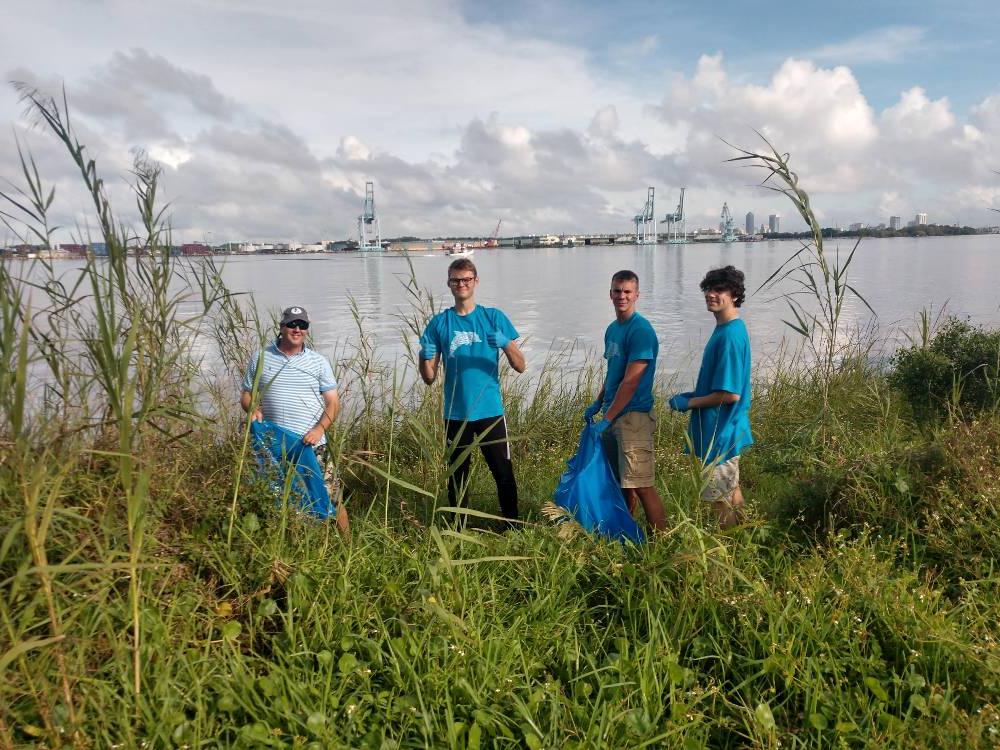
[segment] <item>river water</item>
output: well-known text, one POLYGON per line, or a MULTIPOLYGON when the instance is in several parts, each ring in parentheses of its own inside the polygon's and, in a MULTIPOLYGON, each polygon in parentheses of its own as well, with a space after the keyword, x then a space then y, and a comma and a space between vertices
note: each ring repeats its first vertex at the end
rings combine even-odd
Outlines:
MULTIPOLYGON (((518 330, 530 367, 536 370, 552 352, 573 350, 566 363, 578 363, 602 348, 604 329, 614 316, 608 296, 611 275, 619 269, 633 269, 640 277, 639 311, 651 321, 660 338, 660 372, 688 378, 696 368, 701 350, 715 322, 705 310, 698 284, 708 269, 731 263, 746 273, 748 297, 741 311, 751 333, 755 362, 766 362, 786 344, 796 345, 799 339, 782 321, 790 316, 786 302, 766 292, 753 292, 800 247, 793 241, 748 243, 641 246, 625 245, 530 249, 479 249, 473 258, 481 280, 477 293, 479 303, 503 309, 518 330)), ((272 313, 295 303, 309 309, 315 347, 333 358, 357 344, 358 334, 350 303, 353 299, 370 342, 389 362, 403 353, 401 316, 411 311, 411 299, 405 287, 411 267, 420 286, 429 289, 440 307, 451 303, 446 281, 449 257, 414 253, 407 256, 363 256, 355 254, 232 256, 217 259, 232 291, 252 292, 259 310, 272 313)), ((1000 325, 1000 296, 995 279, 1000 278, 1000 234, 955 237, 863 239, 850 268, 850 281, 876 313, 876 318, 860 300, 850 298, 842 318, 849 329, 876 324, 880 336, 890 341, 902 341, 902 330, 913 330, 917 314, 923 309, 965 316, 985 325, 1000 325)), ((854 246, 851 240, 827 245, 827 252, 845 257, 854 246)), ((64 261, 55 265, 69 275, 80 262, 64 261)))
MULTIPOLYGON (((754 291, 801 246, 793 241, 749 243, 640 246, 625 245, 530 249, 479 249, 473 258, 480 276, 477 301, 504 309, 520 333, 530 366, 539 366, 550 352, 575 347, 577 361, 603 346, 603 331, 614 316, 608 295, 611 274, 620 269, 633 269, 640 277, 639 311, 651 321, 660 338, 661 371, 690 374, 715 323, 705 307, 698 285, 707 270, 730 263, 746 273, 748 297, 741 311, 750 331, 756 359, 767 360, 785 343, 795 344, 799 338, 782 321, 789 316, 787 304, 772 293, 754 291)), ((411 309, 404 283, 411 273, 406 257, 333 255, 227 257, 223 274, 232 289, 252 291, 259 308, 275 310, 296 303, 309 309, 317 348, 332 351, 357 334, 349 303, 352 297, 384 356, 392 358, 402 352, 400 315, 411 309)), ((974 322, 1000 326, 1000 296, 995 279, 1000 278, 1000 234, 955 237, 863 240, 850 267, 850 281, 875 312, 879 335, 898 342, 922 308, 970 317, 974 322)), ((439 305, 451 304, 446 282, 449 257, 412 254, 408 257, 419 284, 432 292, 439 305)), ((851 297, 842 316, 848 328, 868 326, 874 318, 863 302, 851 297)), ((854 246, 851 240, 827 245, 829 255, 838 250, 844 259, 854 246)))

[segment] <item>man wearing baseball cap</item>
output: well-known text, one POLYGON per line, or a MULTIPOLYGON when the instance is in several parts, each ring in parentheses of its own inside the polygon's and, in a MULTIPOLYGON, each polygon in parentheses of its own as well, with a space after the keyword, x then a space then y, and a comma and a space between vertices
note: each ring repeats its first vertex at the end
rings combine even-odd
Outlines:
MULTIPOLYGON (((329 360, 306 345, 306 336, 311 324, 307 311, 302 306, 291 306, 281 313, 279 336, 261 352, 257 352, 249 362, 243 382, 240 403, 243 410, 249 413, 254 421, 268 420, 300 436, 304 444, 314 446, 319 455, 326 442, 326 431, 333 423, 340 409, 337 383, 329 360), (255 380, 258 386, 259 403, 253 403, 253 391, 255 380), (258 379, 257 374, 258 364, 262 369, 258 379)), ((347 529, 347 517, 342 505, 337 503, 337 523, 343 530, 347 529)))

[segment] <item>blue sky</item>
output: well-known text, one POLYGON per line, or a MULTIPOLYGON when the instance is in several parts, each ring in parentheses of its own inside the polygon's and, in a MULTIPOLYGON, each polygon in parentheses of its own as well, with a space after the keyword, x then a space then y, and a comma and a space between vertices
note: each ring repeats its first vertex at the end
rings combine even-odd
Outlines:
POLYGON ((475 0, 464 5, 464 16, 472 23, 497 25, 520 35, 583 45, 595 71, 610 71, 638 85, 656 84, 666 69, 692 73, 700 54, 721 52, 747 79, 764 80, 781 61, 790 56, 814 59, 821 50, 824 63, 849 65, 876 108, 889 106, 903 90, 922 85, 933 98, 948 96, 958 108, 968 108, 1000 81, 1000 3, 983 0, 958 0, 947 2, 841 0, 837 3, 756 1, 748 2, 683 3, 624 0, 617 2, 563 2, 520 0, 500 3, 475 0), (641 48, 645 39, 647 53, 628 54, 629 49, 641 48))
MULTIPOLYGON (((0 67, 6 80, 23 80, 53 93, 65 86, 81 136, 106 170, 109 184, 129 203, 126 182, 132 149, 143 148, 164 165, 164 190, 173 203, 177 237, 278 240, 350 237, 368 179, 374 180, 387 234, 448 235, 490 231, 500 217, 509 233, 627 231, 649 185, 657 186, 661 214, 686 186, 691 223, 712 227, 726 201, 737 215, 782 213, 785 228, 800 225, 774 197, 725 161, 733 152, 719 139, 754 146, 757 128, 790 154, 824 224, 876 223, 926 210, 939 223, 995 224, 1000 195, 1000 2, 724 2, 707 5, 626 1, 611 3, 431 0, 332 0, 163 0, 153 5, 119 0, 33 0, 0 26, 0 67)), ((59 224, 74 228, 86 220, 86 203, 59 147, 29 125, 12 89, 0 90, 0 120, 34 151, 59 189, 59 224)), ((16 173, 14 135, 0 137, 0 176, 16 173)))

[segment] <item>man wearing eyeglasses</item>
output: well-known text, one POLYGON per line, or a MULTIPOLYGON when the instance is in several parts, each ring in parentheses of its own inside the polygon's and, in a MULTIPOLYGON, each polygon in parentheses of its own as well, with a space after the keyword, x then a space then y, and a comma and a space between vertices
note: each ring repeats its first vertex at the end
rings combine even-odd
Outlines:
MULTIPOLYGON (((517 343, 518 333, 506 315, 498 309, 478 305, 474 299, 479 280, 476 267, 470 259, 462 258, 451 263, 448 270, 448 285, 454 299, 454 306, 435 315, 428 324, 420 339, 419 369, 422 379, 429 385, 435 381, 439 364, 444 363, 444 416, 450 455, 458 455, 478 438, 481 452, 495 481, 502 515, 508 519, 518 519, 518 498, 499 383, 499 355, 502 351, 511 367, 520 374, 525 371, 526 361, 517 343)), ((471 452, 453 472, 449 480, 449 503, 454 506, 463 502, 471 461, 471 452)))

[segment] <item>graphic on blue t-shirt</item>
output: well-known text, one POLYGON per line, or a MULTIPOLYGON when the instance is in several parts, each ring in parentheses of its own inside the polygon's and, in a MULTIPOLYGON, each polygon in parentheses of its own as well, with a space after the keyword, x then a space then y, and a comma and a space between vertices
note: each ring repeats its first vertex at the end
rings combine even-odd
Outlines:
POLYGON ((652 389, 655 373, 658 350, 658 340, 652 325, 640 313, 634 313, 626 322, 620 323, 616 320, 609 325, 605 334, 605 351, 604 356, 607 361, 607 371, 603 404, 605 412, 612 403, 623 378, 628 364, 632 362, 645 360, 649 362, 632 397, 620 414, 635 411, 650 411, 653 407, 653 398, 652 389))
POLYGON ((691 410, 688 432, 695 454, 705 463, 724 462, 738 455, 753 442, 749 419, 751 400, 751 350, 749 336, 744 322, 737 318, 716 327, 705 348, 694 395, 705 396, 717 391, 723 391, 739 395, 740 399, 736 403, 691 410))
POLYGON ((452 307, 432 317, 421 337, 421 358, 430 360, 428 345, 433 345, 431 350, 440 353, 445 372, 444 385, 444 419, 449 420, 469 421, 499 416, 503 411, 499 382, 498 356, 499 350, 488 345, 487 338, 490 333, 498 332, 511 341, 517 339, 519 334, 502 310, 477 305, 468 315, 459 315, 452 307))
POLYGON ((479 335, 471 331, 456 331, 449 346, 449 356, 453 356, 458 348, 464 345, 469 345, 483 341, 479 335))

